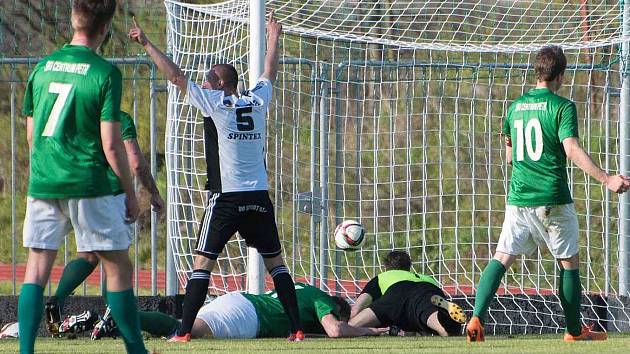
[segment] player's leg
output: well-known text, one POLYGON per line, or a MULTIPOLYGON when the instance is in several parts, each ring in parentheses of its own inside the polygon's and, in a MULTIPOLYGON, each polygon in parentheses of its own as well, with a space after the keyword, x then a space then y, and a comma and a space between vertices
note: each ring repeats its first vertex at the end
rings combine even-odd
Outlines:
POLYGON ((107 280, 107 297, 112 316, 118 327, 128 353, 146 353, 139 325, 137 301, 132 288, 132 278, 133 268, 128 255, 128 249, 131 244, 132 237, 130 225, 125 223, 125 194, 119 194, 93 198, 71 199, 69 203, 69 214, 74 228, 78 252, 95 252, 103 264, 107 280))
POLYGON ((506 208, 504 221, 500 237, 494 257, 488 264, 482 273, 481 277, 477 286, 475 298, 475 304, 472 317, 467 326, 467 337, 468 341, 484 341, 483 325, 489 306, 495 295, 502 278, 507 270, 511 265, 519 254, 528 254, 534 251, 537 246, 531 238, 529 227, 523 214, 524 208, 508 205, 506 208))
POLYGON ((123 250, 105 251, 99 251, 98 255, 103 264, 104 269, 107 276, 107 297, 112 316, 118 327, 120 333, 123 338, 128 353, 146 353, 140 329, 140 323, 138 314, 137 301, 132 288, 132 278, 133 268, 129 258, 127 249, 123 250))
POLYGON ((561 269, 558 290, 558 294, 565 314, 566 326, 565 340, 569 341, 580 340, 604 340, 608 336, 604 333, 592 332, 589 327, 582 328, 580 314, 582 288, 579 276, 579 253, 578 240, 579 230, 575 206, 571 203, 561 205, 545 206, 534 209, 529 215, 534 235, 546 244, 548 248, 557 261, 561 269))
POLYGON ((427 319, 426 323, 427 327, 434 331, 441 336, 452 336, 461 334, 462 324, 456 321, 444 310, 440 309, 431 313, 427 319))
POLYGON ((560 267, 560 273, 558 289, 558 293, 565 315, 566 327, 566 331, 573 336, 579 336, 581 333, 580 309, 581 305, 581 284, 579 276, 579 255, 577 254, 569 258, 563 259, 558 259, 558 263, 560 267))
POLYGON ((475 299, 475 305, 473 313, 473 316, 478 317, 482 323, 485 322, 488 308, 495 295, 499 285, 506 271, 514 261, 516 256, 502 252, 497 250, 493 258, 488 264, 482 273, 477 288, 475 299))
POLYGON ((581 293, 582 289, 579 274, 579 255, 577 254, 569 258, 557 259, 561 269, 558 293, 565 314, 566 330, 564 340, 569 342, 573 341, 590 340, 607 340, 607 333, 592 331, 592 326, 581 326, 581 315, 580 311, 581 305, 581 293))
POLYGON ((168 337, 176 333, 180 323, 178 320, 164 313, 157 311, 139 311, 140 326, 141 330, 149 333, 155 336, 168 337))
POLYGON ((262 257, 266 268, 272 277, 278 297, 289 320, 291 333, 288 340, 301 340, 303 336, 303 329, 300 319, 294 282, 287 267, 286 267, 281 254, 282 250, 277 229, 273 207, 267 191, 243 193, 244 199, 239 201, 239 232, 249 245, 256 248, 262 257))
POLYGON ((209 199, 202 221, 201 227, 199 231, 193 267, 193 272, 186 286, 181 327, 171 341, 176 342, 185 342, 190 340, 192 328, 199 310, 205 302, 212 270, 215 266, 216 260, 227 242, 236 231, 236 207, 230 194, 213 193, 209 199))
POLYGON ((43 294, 44 287, 48 280, 60 241, 70 229, 70 222, 63 212, 58 200, 44 199, 35 199, 28 197, 23 233, 23 245, 29 249, 25 276, 18 301, 18 312, 20 353, 32 353, 34 349, 34 344, 42 317, 44 311, 43 294))
POLYGON ((44 309, 43 296, 44 287, 48 280, 52 266, 56 256, 57 251, 31 248, 29 252, 24 280, 20 293, 18 301, 18 313, 20 353, 34 353, 34 345, 44 309))
POLYGON ((274 287, 277 293, 286 315, 289 319, 290 325, 291 336, 299 332, 302 332, 302 334, 298 335, 298 340, 303 340, 303 329, 300 320, 294 281, 293 280, 288 269, 285 265, 282 256, 279 254, 273 257, 267 257, 263 256, 263 261, 267 270, 272 277, 274 283, 274 287))
POLYGON ((434 331, 440 336, 444 337, 448 336, 448 332, 446 330, 442 325, 439 320, 438 316, 439 312, 435 311, 430 315, 429 316, 427 320, 427 327, 434 331))
POLYGON ((190 339, 193 326, 199 310, 203 305, 206 299, 210 278, 211 272, 216 262, 216 256, 212 255, 210 257, 198 254, 194 257, 193 272, 187 283, 185 293, 182 316, 182 323, 177 332, 177 336, 173 337, 171 341, 187 341, 190 339))
POLYGON ((65 266, 54 296, 50 300, 48 305, 57 305, 61 313, 63 310, 65 300, 94 270, 98 264, 98 258, 94 252, 79 252, 74 260, 71 261, 65 266))

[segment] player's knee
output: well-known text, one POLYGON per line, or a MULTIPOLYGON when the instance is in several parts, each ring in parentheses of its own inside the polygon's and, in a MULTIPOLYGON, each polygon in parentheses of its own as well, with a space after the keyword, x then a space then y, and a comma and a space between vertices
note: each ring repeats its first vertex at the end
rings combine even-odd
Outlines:
POLYGON ((93 252, 78 252, 78 254, 77 254, 79 258, 82 258, 94 266, 98 265, 99 260, 97 255, 93 252))
POLYGON ((194 269, 203 269, 208 271, 212 271, 212 269, 214 266, 218 257, 213 254, 199 253, 198 252, 194 259, 194 269))
POLYGON ((263 261, 267 270, 271 272, 274 268, 281 266, 284 266, 284 261, 280 253, 276 255, 271 257, 263 257, 263 261))
POLYGON ((579 253, 568 258, 560 259, 558 259, 558 262, 563 269, 568 270, 579 269, 579 253))

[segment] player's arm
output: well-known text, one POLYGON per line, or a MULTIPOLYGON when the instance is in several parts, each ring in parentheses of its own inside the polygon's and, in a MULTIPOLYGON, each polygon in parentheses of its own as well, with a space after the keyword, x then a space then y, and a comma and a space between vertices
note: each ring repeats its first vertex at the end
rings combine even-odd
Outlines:
POLYGON ((505 143, 506 163, 511 165, 512 163, 512 141, 510 136, 509 135, 505 135, 504 137, 505 143))
POLYGON ((139 27, 134 18, 134 27, 130 29, 128 37, 137 42, 143 46, 147 54, 149 55, 156 65, 159 71, 162 72, 171 83, 176 86, 185 94, 188 86, 188 80, 181 69, 168 57, 153 44, 139 27))
POLYGON ((151 203, 157 213, 161 212, 164 207, 164 202, 160 194, 150 170, 150 165, 146 160, 138 144, 136 139, 131 138, 123 141, 127 157, 132 173, 139 179, 142 186, 150 192, 151 196, 151 203))
POLYGON ((567 137, 562 142, 567 158, 574 162, 580 169, 590 176, 605 184, 608 189, 616 193, 622 193, 626 191, 630 188, 630 181, 626 176, 620 175, 610 175, 597 166, 580 144, 577 137, 567 137))
POLYGON ((350 318, 354 317, 370 305, 374 301, 382 296, 379 285, 378 280, 378 275, 369 281, 364 287, 356 301, 354 305, 352 305, 351 310, 350 318))
POLYGON ((120 123, 116 121, 101 121, 100 125, 101 133, 101 140, 104 153, 107 161, 118 178, 122 188, 126 196, 127 218, 127 222, 131 223, 136 220, 139 212, 137 201, 128 166, 129 166, 121 138, 120 129, 120 123))
POLYGON ((360 294, 356 301, 351 307, 351 311, 350 318, 354 317, 360 312, 371 304, 373 300, 371 295, 365 292, 360 294))
POLYGON ((269 18, 267 26, 268 37, 267 42, 267 51, 264 64, 264 71, 261 77, 268 79, 273 83, 275 81, 277 74, 279 62, 279 50, 278 46, 279 38, 282 32, 282 26, 274 17, 273 11, 269 18))
POLYGON ((27 141, 30 149, 32 148, 33 128, 33 117, 31 116, 27 116, 26 121, 26 127, 27 141))
POLYGON ((384 328, 378 328, 356 327, 350 325, 346 322, 340 321, 331 314, 327 314, 320 319, 320 322, 326 333, 331 338, 351 337, 366 336, 375 336, 388 331, 384 328))

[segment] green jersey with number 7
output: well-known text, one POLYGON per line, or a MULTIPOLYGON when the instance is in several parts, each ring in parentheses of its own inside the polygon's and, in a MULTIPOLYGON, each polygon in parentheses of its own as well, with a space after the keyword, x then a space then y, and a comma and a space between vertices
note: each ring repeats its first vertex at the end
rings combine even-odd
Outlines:
POLYGON ((513 166, 507 205, 519 206, 538 206, 568 204, 572 201, 567 181, 566 156, 562 141, 569 137, 578 137, 577 113, 575 104, 571 101, 555 94, 545 87, 531 90, 513 102, 508 111, 503 130, 503 134, 510 136, 512 144, 512 162, 513 166))
POLYGON ((117 177, 107 162, 101 143, 100 128, 100 121, 120 121, 120 105, 122 85, 122 78, 119 69, 105 60, 88 47, 76 45, 66 45, 38 63, 29 77, 24 98, 23 114, 33 117, 33 124, 30 174, 28 192, 29 196, 42 199, 57 198, 85 198, 119 194, 122 190, 117 177))

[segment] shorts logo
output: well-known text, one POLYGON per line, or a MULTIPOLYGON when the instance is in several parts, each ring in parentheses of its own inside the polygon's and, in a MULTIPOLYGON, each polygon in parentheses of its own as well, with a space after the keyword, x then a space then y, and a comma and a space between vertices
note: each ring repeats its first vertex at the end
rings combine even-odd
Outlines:
POLYGON ((264 207, 257 205, 248 205, 244 206, 239 206, 238 209, 239 212, 246 212, 253 211, 262 213, 266 213, 267 211, 268 210, 264 207))

